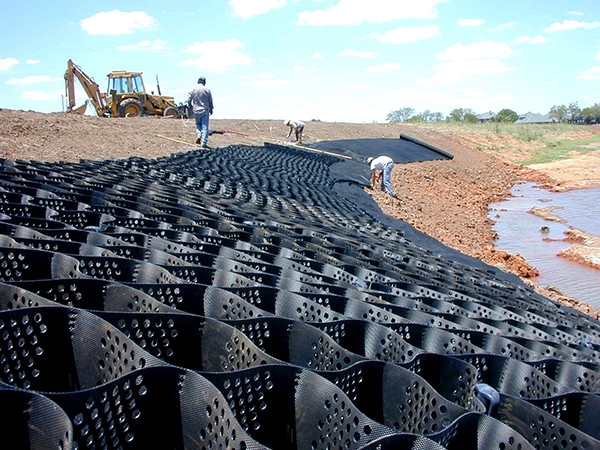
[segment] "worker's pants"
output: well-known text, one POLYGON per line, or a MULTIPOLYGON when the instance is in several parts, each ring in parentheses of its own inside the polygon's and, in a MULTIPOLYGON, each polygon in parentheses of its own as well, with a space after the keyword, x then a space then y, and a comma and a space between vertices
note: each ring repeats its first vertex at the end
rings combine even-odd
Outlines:
POLYGON ((207 145, 208 138, 209 132, 209 112, 205 110, 201 112, 194 112, 195 119, 196 125, 196 137, 201 141, 201 145, 207 145))
POLYGON ((302 143, 302 135, 304 127, 302 124, 295 129, 295 133, 296 141, 300 143, 302 143))
POLYGON ((394 162, 392 162, 383 167, 382 176, 381 190, 386 192, 389 195, 393 195, 393 192, 391 180, 391 173, 394 166, 394 162))

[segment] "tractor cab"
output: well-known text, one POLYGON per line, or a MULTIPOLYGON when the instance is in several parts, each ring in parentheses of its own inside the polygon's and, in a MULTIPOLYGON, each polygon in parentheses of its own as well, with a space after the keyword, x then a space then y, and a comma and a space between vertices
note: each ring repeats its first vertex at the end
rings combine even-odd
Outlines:
POLYGON ((114 71, 108 74, 107 102, 113 116, 126 117, 136 117, 141 115, 144 110, 144 106, 147 102, 144 84, 141 72, 114 71))
POLYGON ((131 93, 144 93, 145 90, 141 72, 135 72, 113 71, 108 76, 108 87, 107 92, 110 93, 114 89, 117 95, 131 93))

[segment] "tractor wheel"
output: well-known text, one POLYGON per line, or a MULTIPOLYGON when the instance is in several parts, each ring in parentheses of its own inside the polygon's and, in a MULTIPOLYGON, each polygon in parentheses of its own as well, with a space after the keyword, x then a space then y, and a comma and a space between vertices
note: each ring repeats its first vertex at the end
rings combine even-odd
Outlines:
POLYGON ((143 109, 142 105, 139 100, 131 98, 123 101, 119 104, 118 111, 120 117, 137 117, 141 116, 143 109))
POLYGON ((163 115, 164 117, 175 118, 177 119, 180 118, 180 114, 178 108, 174 107, 170 106, 172 107, 167 107, 164 111, 163 115))

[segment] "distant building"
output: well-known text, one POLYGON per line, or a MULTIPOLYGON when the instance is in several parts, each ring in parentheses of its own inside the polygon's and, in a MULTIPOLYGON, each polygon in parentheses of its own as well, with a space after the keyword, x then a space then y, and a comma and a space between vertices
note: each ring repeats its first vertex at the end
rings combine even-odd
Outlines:
POLYGON ((537 113, 529 112, 523 115, 519 115, 519 117, 515 124, 524 123, 557 123, 558 121, 557 119, 549 117, 548 115, 544 115, 537 113))
POLYGON ((490 112, 483 113, 476 116, 480 123, 486 122, 490 121, 494 119, 496 115, 496 113, 489 111, 490 112))

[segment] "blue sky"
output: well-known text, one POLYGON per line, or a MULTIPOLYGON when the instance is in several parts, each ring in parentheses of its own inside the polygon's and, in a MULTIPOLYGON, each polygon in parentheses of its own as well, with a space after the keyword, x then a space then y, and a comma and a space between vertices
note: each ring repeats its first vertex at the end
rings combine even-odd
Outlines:
MULTIPOLYGON (((112 70, 143 71, 147 90, 155 90, 158 75, 162 94, 175 96, 177 102, 184 101, 201 74, 213 92, 216 119, 296 119, 335 122, 384 122, 389 112, 405 107, 447 114, 455 108, 469 108, 478 113, 509 108, 520 114, 530 112, 547 113, 552 106, 577 102, 581 108, 600 102, 600 3, 596 0, 510 0, 498 1, 460 0, 208 0, 89 2, 23 0, 12 4, 1 16, 2 40, 0 47, 0 108, 54 112, 63 110, 64 84, 63 76, 68 58, 72 59, 106 91, 106 74, 112 70)), ((78 105, 86 99, 81 89, 77 93, 78 105)))

